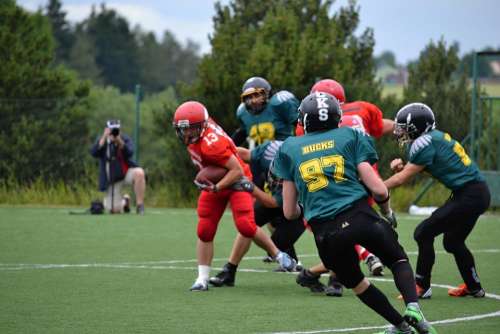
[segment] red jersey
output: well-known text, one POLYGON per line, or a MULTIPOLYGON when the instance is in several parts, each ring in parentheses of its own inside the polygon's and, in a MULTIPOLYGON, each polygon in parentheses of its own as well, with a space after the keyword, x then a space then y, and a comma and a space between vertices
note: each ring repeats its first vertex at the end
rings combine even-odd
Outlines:
POLYGON ((202 168, 211 165, 215 165, 224 167, 228 160, 233 155, 237 158, 244 172, 245 176, 251 179, 252 175, 249 166, 245 163, 242 160, 237 153, 236 146, 232 140, 224 131, 224 130, 211 119, 209 119, 207 127, 203 132, 199 140, 195 143, 189 144, 187 149, 191 156, 193 163, 201 169, 202 168))
POLYGON ((369 135, 379 139, 383 133, 383 116, 381 110, 375 105, 368 102, 362 101, 354 101, 356 102, 346 103, 341 106, 344 115, 357 115, 361 117, 363 121, 364 128, 369 135))

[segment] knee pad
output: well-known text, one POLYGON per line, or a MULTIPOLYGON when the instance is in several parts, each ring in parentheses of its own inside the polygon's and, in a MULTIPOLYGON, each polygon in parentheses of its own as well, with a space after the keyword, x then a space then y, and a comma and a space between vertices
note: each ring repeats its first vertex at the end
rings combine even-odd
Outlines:
POLYGON ((456 240, 448 238, 443 238, 443 246, 446 252, 450 253, 454 253, 464 246, 466 245, 463 243, 461 243, 456 240))
POLYGON ((413 234, 414 239, 417 243, 422 242, 427 239, 425 233, 424 234, 424 229, 422 225, 418 225, 420 226, 417 226, 414 232, 414 236, 413 234))
POLYGON ((198 224, 197 231, 197 235, 200 240, 204 242, 210 242, 214 240, 216 229, 216 225, 211 223, 210 220, 208 220, 200 219, 198 224))
POLYGON ((253 238, 255 235, 257 231, 257 227, 254 221, 248 217, 239 217, 235 223, 238 231, 240 233, 245 237, 248 238, 253 238))

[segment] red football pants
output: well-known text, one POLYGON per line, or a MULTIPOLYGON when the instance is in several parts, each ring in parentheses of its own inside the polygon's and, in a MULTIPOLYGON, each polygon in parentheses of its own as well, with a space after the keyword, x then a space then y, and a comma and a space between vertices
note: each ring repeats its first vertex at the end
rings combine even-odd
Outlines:
POLYGON ((224 212, 228 202, 230 203, 234 222, 239 233, 248 238, 252 238, 255 236, 257 229, 254 218, 253 203, 253 198, 250 193, 239 191, 227 190, 223 190, 216 193, 206 191, 202 191, 199 197, 197 209, 198 217, 197 235, 200 240, 206 242, 212 242, 215 236, 219 222, 224 212))

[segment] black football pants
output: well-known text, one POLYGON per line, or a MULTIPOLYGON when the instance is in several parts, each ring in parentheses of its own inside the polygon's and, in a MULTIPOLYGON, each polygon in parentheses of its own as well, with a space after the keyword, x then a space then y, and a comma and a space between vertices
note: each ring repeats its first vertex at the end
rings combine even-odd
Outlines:
POLYGON ((490 203, 490 193, 486 182, 471 182, 454 192, 446 203, 433 212, 431 216, 420 223, 415 230, 414 237, 418 244, 418 256, 416 270, 417 283, 425 288, 430 286, 432 268, 435 262, 434 240, 436 236, 443 234, 443 245, 445 250, 454 255, 455 261, 462 277, 468 288, 473 291, 477 290, 481 288, 479 278, 476 271, 474 259, 472 254, 465 244, 466 239, 474 227, 480 215, 486 211, 490 203))
MULTIPOLYGON (((380 217, 369 205, 365 197, 355 202, 352 207, 336 216, 333 220, 313 221, 309 222, 314 234, 315 240, 320 257, 325 266, 336 273, 340 282, 348 288, 353 288, 363 280, 364 276, 360 268, 358 256, 354 247, 357 243, 368 249, 374 254, 380 258, 382 262, 392 270, 399 263, 408 261, 407 255, 398 241, 396 233, 387 222, 383 221, 380 217)), ((413 278, 412 271, 409 278, 413 278)))
POLYGON ((275 229, 271 236, 272 240, 278 249, 288 254, 297 261, 298 260, 294 246, 295 243, 303 233, 305 229, 302 219, 288 220, 284 217, 283 210, 281 207, 277 208, 268 208, 256 201, 254 205, 255 221, 257 225, 261 227, 268 223, 270 223, 275 229))

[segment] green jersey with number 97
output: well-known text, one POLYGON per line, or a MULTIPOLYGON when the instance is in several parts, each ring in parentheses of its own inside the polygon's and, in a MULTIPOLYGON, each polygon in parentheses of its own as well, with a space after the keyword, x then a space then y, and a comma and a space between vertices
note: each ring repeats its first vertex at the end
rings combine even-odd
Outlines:
POLYGON ((308 221, 315 220, 333 219, 337 215, 352 206, 355 201, 368 196, 367 192, 359 180, 357 169, 358 164, 365 162, 372 164, 379 160, 372 139, 364 133, 355 129, 345 127, 326 131, 310 133, 300 137, 290 137, 281 146, 274 164, 274 173, 285 180, 293 181, 298 191, 299 200, 304 206, 305 217, 308 221))

